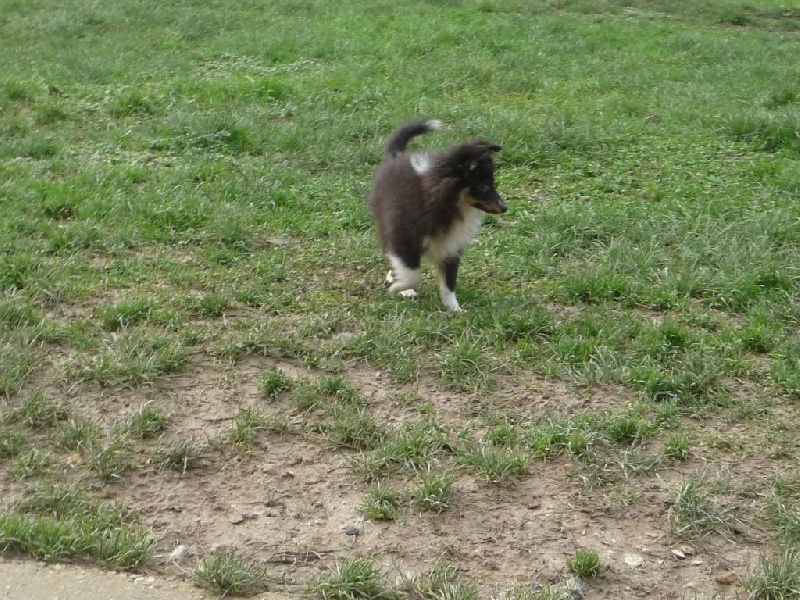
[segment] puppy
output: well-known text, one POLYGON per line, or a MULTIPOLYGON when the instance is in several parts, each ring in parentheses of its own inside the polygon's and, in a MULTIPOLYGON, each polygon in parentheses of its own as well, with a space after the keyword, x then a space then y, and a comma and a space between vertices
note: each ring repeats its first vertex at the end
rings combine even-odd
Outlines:
POLYGON ((390 292, 408 296, 416 296, 414 289, 420 282, 420 265, 423 258, 437 265, 437 277, 441 299, 447 310, 461 311, 455 293, 456 282, 462 251, 477 235, 485 213, 498 214, 506 212, 507 206, 495 188, 493 154, 501 149, 500 145, 482 138, 474 139, 444 150, 433 152, 405 152, 406 146, 413 137, 438 128, 442 125, 436 120, 409 122, 393 132, 386 143, 384 160, 376 175, 368 202, 375 222, 382 250, 391 266, 387 278, 390 292))

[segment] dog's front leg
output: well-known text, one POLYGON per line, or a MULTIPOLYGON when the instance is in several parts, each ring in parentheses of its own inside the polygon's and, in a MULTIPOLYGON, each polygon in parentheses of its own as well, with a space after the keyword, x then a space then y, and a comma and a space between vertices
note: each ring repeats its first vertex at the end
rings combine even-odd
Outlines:
POLYGON ((437 277, 441 299, 446 309, 450 311, 457 312, 462 311, 456 297, 455 290, 458 271, 460 263, 460 256, 446 257, 438 266, 437 277))

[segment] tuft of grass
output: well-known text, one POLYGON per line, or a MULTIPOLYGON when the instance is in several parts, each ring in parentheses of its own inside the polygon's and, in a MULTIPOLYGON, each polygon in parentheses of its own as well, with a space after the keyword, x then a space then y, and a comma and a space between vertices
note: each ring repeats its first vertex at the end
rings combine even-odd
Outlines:
POLYGON ((282 369, 272 369, 262 375, 260 386, 260 390, 262 397, 269 399, 274 399, 278 394, 292 390, 293 381, 282 369))
POLYGON ((385 429, 379 424, 373 415, 364 408, 360 407, 353 408, 349 407, 336 410, 332 420, 323 426, 327 439, 337 447, 361 450, 369 450, 378 446, 386 435, 385 429))
POLYGON ((664 450, 664 456, 669 459, 675 461, 685 461, 690 455, 691 442, 687 434, 680 432, 671 435, 666 439, 664 450))
POLYGON ((403 494, 396 491, 384 483, 379 483, 371 488, 367 497, 362 504, 360 509, 363 515, 368 519, 378 521, 388 521, 395 520, 403 500, 403 494))
POLYGON ((579 577, 586 578, 595 577, 601 574, 603 569, 598 553, 590 549, 581 548, 576 551, 574 556, 567 560, 567 567, 571 573, 579 577))
POLYGON ((321 574, 309 584, 310 591, 323 600, 395 600, 398 596, 396 592, 384 583, 382 574, 372 559, 364 557, 357 557, 339 561, 326 573, 321 574))
POLYGON ((461 577, 456 566, 447 564, 437 565, 429 574, 405 580, 402 587, 409 597, 422 598, 428 600, 476 600, 480 597, 478 587, 472 582, 461 577))
POLYGON ((226 439, 235 445, 244 449, 248 449, 252 448, 258 438, 259 432, 267 428, 268 422, 264 415, 257 411, 250 409, 241 409, 234 418, 233 425, 225 434, 226 439))
POLYGON ((488 483, 508 483, 518 480, 527 474, 530 458, 528 454, 521 449, 513 448, 498 448, 481 444, 469 444, 458 450, 456 457, 457 462, 471 471, 488 483))
POLYGON ((226 309, 228 309, 230 305, 230 301, 227 296, 219 293, 210 293, 202 297, 199 301, 199 308, 202 315, 211 318, 215 318, 223 315, 226 309))
POLYGON ((95 443, 102 434, 102 428, 98 423, 85 419, 70 419, 60 430, 55 442, 56 447, 63 450, 74 451, 78 451, 86 447, 95 443))
POLYGON ((202 448, 194 442, 190 440, 184 440, 175 443, 169 447, 160 452, 160 468, 177 471, 183 474, 188 470, 197 466, 198 462, 202 457, 202 448))
POLYGON ((128 420, 125 425, 125 432, 141 439, 151 439, 156 437, 165 431, 169 421, 169 416, 166 411, 160 408, 149 405, 144 405, 137 410, 128 420))
POLYGON ((771 482, 771 495, 767 508, 767 520, 770 526, 775 530, 786 545, 790 546, 800 544, 800 477, 779 478, 771 482))
POLYGON ((373 451, 361 453, 351 461, 351 468, 367 481, 382 480, 391 472, 400 468, 412 473, 427 469, 431 463, 439 458, 449 446, 445 439, 442 429, 429 417, 396 430, 387 432, 382 441, 373 451))
POLYGON ((455 340, 436 356, 436 364, 439 369, 443 380, 452 388, 474 393, 482 392, 490 389, 494 383, 494 373, 498 368, 489 352, 489 347, 485 340, 469 336, 464 336, 455 340))
POLYGON ((28 395, 22 402, 3 413, 3 421, 10 423, 17 423, 32 429, 45 429, 54 427, 69 417, 69 412, 68 408, 45 397, 42 392, 37 391, 28 395))
POLYGON ((791 150, 796 152, 800 151, 800 140, 797 135, 797 131, 800 130, 800 117, 795 114, 789 113, 776 115, 760 114, 748 114, 738 116, 730 120, 729 131, 735 140, 749 143, 758 149, 768 152, 774 152, 784 149, 791 150))
POLYGON ((0 459, 10 458, 15 457, 21 454, 26 444, 26 436, 22 433, 18 431, 10 429, 0 429, 0 459))
POLYGON ((155 309, 155 305, 153 301, 149 299, 140 298, 138 299, 126 300, 104 308, 100 313, 101 326, 108 331, 117 331, 139 323, 148 321, 155 309))
POLYGON ((281 413, 276 413, 264 416, 264 422, 263 427, 265 431, 275 434, 285 434, 291 432, 292 428, 290 424, 288 415, 281 413))
POLYGON ((573 593, 569 586, 544 584, 540 587, 535 589, 528 586, 515 586, 508 594, 508 600, 574 600, 578 595, 573 593))
POLYGON ((419 486, 412 496, 413 503, 419 508, 424 511, 439 513, 449 508, 455 493, 455 478, 451 472, 438 473, 429 471, 422 473, 419 486))
POLYGON ((124 436, 116 436, 106 444, 96 443, 84 447, 84 455, 90 469, 96 473, 104 481, 108 482, 121 479, 122 475, 132 467, 129 439, 124 436))
POLYGON ((113 568, 125 570, 143 566, 151 559, 156 543, 153 537, 145 531, 131 525, 132 516, 126 512, 120 504, 100 501, 79 488, 71 486, 44 486, 32 490, 9 512, 0 515, 0 546, 4 551, 16 553, 51 562, 70 559, 81 559, 104 564, 113 568))
POLYGON ((15 479, 26 479, 38 476, 48 472, 54 463, 52 455, 46 451, 35 449, 17 454, 8 472, 9 476, 15 479))
POLYGON ((91 356, 79 358, 70 370, 73 376, 95 382, 105 386, 137 386, 154 382, 157 378, 179 372, 188 361, 189 351, 186 342, 183 338, 164 334, 148 335, 140 333, 135 334, 128 331, 111 340, 104 350, 91 356))
POLYGON ((725 536, 733 533, 736 520, 734 510, 721 504, 713 499, 708 491, 698 481, 687 478, 681 482, 669 501, 668 520, 674 532, 682 538, 697 538, 710 533, 717 533, 725 536))
POLYGON ((790 600, 798 597, 800 590, 800 551, 795 547, 789 547, 771 557, 762 556, 759 563, 746 579, 744 584, 749 593, 749 597, 753 600, 790 600))
POLYGON ((249 595, 267 590, 267 577, 265 569, 253 562, 247 560, 233 549, 224 549, 202 558, 199 565, 193 572, 193 577, 201 586, 223 595, 249 595))

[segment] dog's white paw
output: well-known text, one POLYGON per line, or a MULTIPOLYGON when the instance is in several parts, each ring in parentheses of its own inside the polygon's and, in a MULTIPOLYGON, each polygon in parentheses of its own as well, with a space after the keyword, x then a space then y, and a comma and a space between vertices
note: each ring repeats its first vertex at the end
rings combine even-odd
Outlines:
POLYGON ((389 270, 387 273, 385 280, 386 284, 390 285, 395 282, 396 278, 393 271, 389 270))
POLYGON ((405 298, 415 298, 419 295, 418 294, 414 289, 407 289, 399 292, 399 295, 405 298))
POLYGON ((448 311, 453 312, 463 312, 457 300, 455 293, 445 288, 440 290, 442 303, 448 311))

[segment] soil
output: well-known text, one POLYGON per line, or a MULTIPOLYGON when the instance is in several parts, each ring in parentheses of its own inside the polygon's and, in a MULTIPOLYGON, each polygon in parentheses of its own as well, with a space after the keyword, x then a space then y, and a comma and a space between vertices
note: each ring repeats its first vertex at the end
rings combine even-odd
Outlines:
MULTIPOLYGON (((122 501, 138 513, 140 522, 159 536, 159 555, 150 571, 137 579, 81 567, 44 567, 34 563, 0 562, 0 592, 3 598, 89 598, 86 589, 110 589, 96 598, 132 598, 148 585, 148 599, 199 598, 211 596, 184 582, 202 555, 228 545, 267 566, 273 593, 299 597, 310 579, 343 557, 372 556, 385 568, 390 583, 429 572, 439 561, 457 565, 462 574, 480 585, 482 597, 494 597, 516 585, 565 581, 565 562, 581 547, 597 550, 606 569, 603 576, 584 582, 586 600, 633 598, 663 599, 747 596, 740 583, 759 557, 758 531, 734 540, 712 535, 690 546, 672 536, 667 525, 667 498, 683 475, 706 465, 696 456, 678 471, 660 470, 657 476, 635 478, 636 494, 626 500, 624 487, 614 486, 589 491, 577 482, 569 459, 532 462, 529 476, 513 486, 490 485, 465 474, 458 476, 454 505, 439 514, 408 512, 397 522, 369 522, 359 512, 368 486, 347 468, 350 453, 332 449, 321 436, 310 432, 265 435, 251 454, 218 451, 220 433, 229 427, 240 408, 258 406, 260 410, 291 412, 288 397, 269 404, 259 398, 258 385, 264 371, 278 366, 296 379, 318 375, 295 363, 252 357, 236 365, 208 364, 150 390, 72 389, 73 405, 93 407, 94 417, 110 425, 125 419, 146 401, 166 409, 171 416, 168 434, 159 443, 190 439, 210 447, 204 466, 182 474, 157 468, 142 450, 143 465, 105 488, 106 496, 122 501), (49 581, 53 586, 28 588, 49 581)), ((347 370, 345 377, 367 400, 369 409, 388 425, 419 419, 418 404, 431 403, 442 426, 466 422, 482 399, 448 390, 426 380, 401 387, 374 370, 347 370)), ((532 416, 545 410, 574 412, 586 408, 622 408, 630 399, 623 388, 581 393, 557 381, 532 378, 501 382, 492 403, 498 408, 532 416)), ((742 460, 723 465, 735 479, 762 476, 759 464, 742 460)), ((19 493, 19 487, 0 474, 0 494, 8 501, 19 493)), ((303 417, 292 417, 297 432, 304 423, 303 417)))

